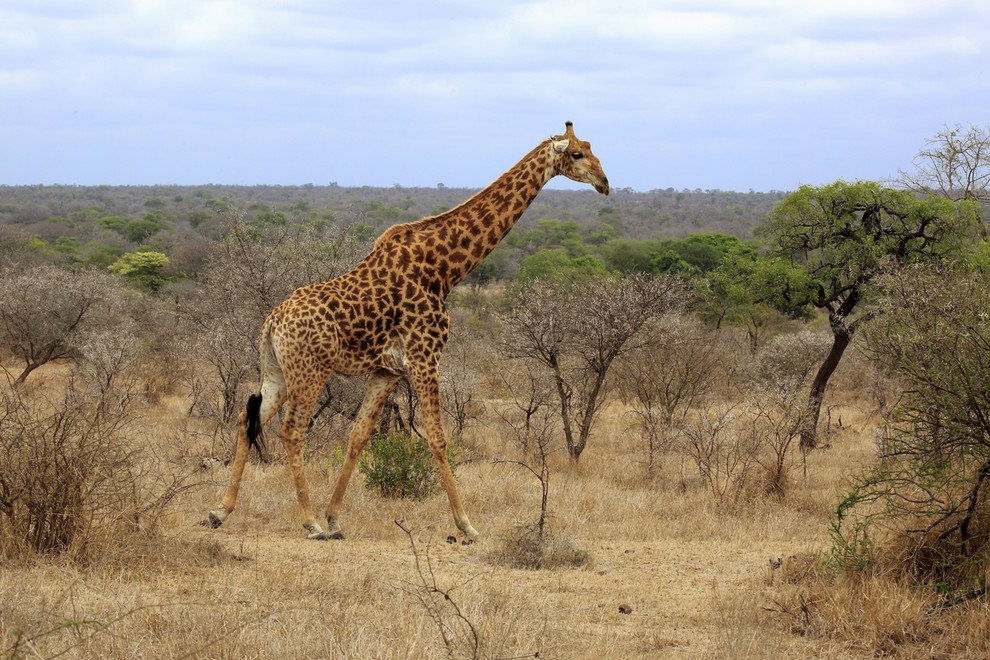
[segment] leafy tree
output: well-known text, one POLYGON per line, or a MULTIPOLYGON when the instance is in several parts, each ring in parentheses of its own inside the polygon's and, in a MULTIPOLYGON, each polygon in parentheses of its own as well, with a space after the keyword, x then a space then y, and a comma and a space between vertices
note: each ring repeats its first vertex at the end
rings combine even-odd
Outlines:
POLYGON ((97 224, 102 228, 117 232, 122 234, 128 222, 126 218, 119 216, 105 216, 97 219, 97 224))
POLYGON ((108 269, 124 252, 121 248, 117 248, 109 246, 99 241, 94 240, 86 242, 79 250, 79 255, 78 259, 81 264, 85 266, 103 269, 108 269))
POLYGON ((674 247, 679 244, 672 242, 666 242, 671 247, 662 247, 653 251, 649 272, 654 273, 681 273, 692 274, 695 270, 688 261, 686 261, 680 251, 674 247))
POLYGON ((541 219, 532 228, 514 232, 509 236, 510 244, 525 248, 530 251, 559 248, 563 248, 569 257, 578 257, 588 253, 588 248, 583 245, 580 234, 580 225, 573 221, 563 221, 556 219, 541 219))
POLYGON ((123 235, 129 240, 134 243, 140 243, 153 236, 161 230, 161 226, 155 221, 148 219, 142 219, 128 222, 123 230, 123 235))
POLYGON ((25 242, 24 247, 28 252, 33 254, 33 256, 48 258, 53 257, 56 253, 46 240, 40 237, 33 237, 25 242))
POLYGON ((781 317, 807 318, 812 282, 803 267, 777 257, 762 257, 749 247, 740 243, 738 247, 731 248, 718 267, 696 282, 700 300, 699 310, 705 321, 717 329, 725 323, 743 327, 749 336, 751 349, 756 352, 771 322, 781 317))
POLYGON ((729 254, 749 254, 755 256, 755 251, 734 236, 714 233, 699 233, 680 239, 669 238, 654 240, 617 239, 609 242, 603 249, 606 264, 612 269, 625 273, 637 272, 658 274, 667 272, 706 273, 716 269, 729 254))
POLYGON ((655 256, 654 243, 650 241, 627 239, 615 239, 607 243, 603 250, 603 254, 606 265, 610 268, 624 274, 653 272, 653 261, 655 256))
POLYGON ((79 246, 78 238, 70 235, 64 235, 57 238, 54 246, 56 251, 60 252, 71 260, 76 256, 79 246))
POLYGON ((523 283, 541 279, 567 280, 574 281, 604 276, 608 273, 606 266, 592 256, 570 257, 564 249, 543 249, 525 258, 521 264, 518 281, 523 283))
POLYGON ((158 292, 168 279, 162 274, 162 270, 169 264, 169 257, 163 253, 149 250, 140 250, 126 253, 107 268, 112 272, 123 277, 133 284, 152 292, 158 292))
POLYGON ((287 219, 284 213, 273 210, 269 210, 258 215, 255 219, 251 221, 251 224, 264 225, 281 226, 287 224, 287 219))
MULTIPOLYGON (((910 192, 894 190, 869 181, 850 183, 839 181, 822 187, 803 186, 780 202, 774 209, 764 230, 775 255, 806 270, 811 292, 808 302, 827 312, 834 342, 812 383, 801 441, 802 448, 813 448, 816 444, 817 424, 826 386, 860 323, 875 312, 870 304, 871 284, 884 267, 936 260, 960 250, 964 243, 971 241, 978 227, 978 209, 974 203, 957 203, 941 198, 920 199, 910 192), (860 314, 862 307, 870 310, 860 314)), ((788 287, 795 279, 789 275, 783 281, 788 287)), ((796 295, 791 302, 800 302, 796 295)))

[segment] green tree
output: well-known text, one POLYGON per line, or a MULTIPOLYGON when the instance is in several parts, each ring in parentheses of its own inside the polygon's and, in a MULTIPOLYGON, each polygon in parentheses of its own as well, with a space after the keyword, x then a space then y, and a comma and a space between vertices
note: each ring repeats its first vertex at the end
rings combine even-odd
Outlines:
POLYGON ((834 343, 817 372, 811 387, 800 445, 806 449, 815 447, 821 405, 828 382, 861 322, 876 311, 870 303, 871 286, 884 267, 936 260, 960 251, 963 245, 972 242, 979 229, 978 207, 972 202, 955 202, 942 198, 920 199, 910 192, 894 190, 869 181, 850 183, 840 181, 821 187, 804 186, 784 199, 774 209, 764 229, 774 255, 807 271, 813 293, 809 298, 810 304, 827 312, 834 343))
POLYGON ((743 250, 729 252, 717 268, 695 282, 701 303, 699 310, 705 321, 717 329, 725 323, 743 327, 749 336, 751 350, 756 351, 771 322, 784 317, 807 318, 811 289, 810 277, 804 269, 778 257, 760 257, 748 246, 743 250))
POLYGON ((126 218, 119 216, 105 216, 97 219, 97 224, 102 228, 121 233, 123 233, 128 221, 126 218))
POLYGON ((129 222, 124 227, 122 233, 127 239, 134 243, 140 243, 153 236, 161 230, 161 226, 155 221, 148 218, 129 222))
POLYGON ((657 240, 616 239, 608 242, 602 250, 605 262, 609 267, 623 273, 707 273, 716 269, 729 254, 748 254, 755 257, 755 250, 743 243, 735 236, 713 233, 700 233, 691 235, 683 239, 668 238, 657 240))
POLYGON ((287 219, 284 213, 273 210, 268 210, 258 215, 254 220, 250 221, 250 224, 255 225, 282 226, 287 224, 287 219))
POLYGON ((70 259, 74 259, 78 253, 79 247, 78 237, 69 235, 58 236, 55 242, 55 250, 61 253, 70 259))
POLYGON ((168 279, 161 272, 169 263, 169 257, 162 253, 149 250, 140 250, 124 254, 107 268, 112 272, 123 277, 132 283, 153 292, 158 292, 168 279))
POLYGON ((623 238, 609 241, 603 249, 603 255, 606 265, 610 268, 624 274, 653 272, 653 260, 655 256, 655 244, 651 241, 628 239, 623 238))
POLYGON ((78 260, 83 266, 103 269, 107 269, 113 263, 123 254, 123 249, 109 246, 97 240, 93 240, 86 243, 80 247, 78 260))
POLYGON ((539 279, 546 280, 560 280, 575 281, 604 276, 608 274, 608 270, 603 263, 591 256, 572 257, 562 248, 543 249, 525 258, 521 264, 518 281, 523 283, 539 279))

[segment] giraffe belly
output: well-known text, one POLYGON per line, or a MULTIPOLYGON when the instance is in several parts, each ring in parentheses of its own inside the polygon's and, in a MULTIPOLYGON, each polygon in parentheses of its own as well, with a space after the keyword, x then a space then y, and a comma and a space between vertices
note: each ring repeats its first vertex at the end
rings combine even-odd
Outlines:
POLYGON ((406 375, 408 370, 408 361, 401 340, 396 339, 379 344, 352 344, 343 346, 331 359, 331 366, 334 371, 349 376, 360 376, 376 371, 384 371, 399 376, 406 375))

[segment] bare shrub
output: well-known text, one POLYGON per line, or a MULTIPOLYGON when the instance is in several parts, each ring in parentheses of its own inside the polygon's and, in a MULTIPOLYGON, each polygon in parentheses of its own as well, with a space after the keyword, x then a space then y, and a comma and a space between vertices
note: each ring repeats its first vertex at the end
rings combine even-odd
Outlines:
POLYGON ((643 329, 649 321, 684 305, 686 301, 685 286, 680 280, 670 276, 656 277, 631 276, 621 279, 606 278, 579 282, 557 281, 541 282, 522 288, 503 319, 506 326, 505 340, 501 348, 508 357, 528 360, 540 365, 554 386, 558 399, 563 432, 569 456, 576 462, 585 448, 594 423, 612 385, 610 371, 615 360, 642 342, 643 329))
POLYGON ((755 454, 756 462, 763 468, 765 493, 776 496, 783 496, 788 482, 788 476, 795 461, 793 449, 797 446, 807 410, 802 394, 814 370, 828 350, 831 340, 827 333, 806 331, 778 335, 765 344, 742 369, 742 378, 745 390, 746 408, 754 441, 762 450, 755 454))
POLYGON ((939 607, 940 596, 932 590, 924 590, 902 579, 899 571, 888 565, 863 572, 836 574, 816 559, 790 558, 783 562, 781 569, 781 584, 774 589, 763 609, 770 614, 770 621, 792 634, 840 644, 845 653, 866 657, 983 658, 990 652, 990 620, 986 601, 971 600, 947 609, 939 607))
POLYGON ((987 420, 990 401, 990 298, 973 294, 990 289, 990 277, 980 273, 955 272, 946 268, 916 267, 887 275, 882 282, 887 295, 885 312, 865 328, 864 347, 873 358, 890 365, 904 388, 878 446, 879 464, 859 478, 838 506, 833 523, 834 554, 838 563, 850 569, 872 564, 880 557, 897 557, 896 568, 911 581, 940 590, 950 603, 971 592, 986 596, 986 578, 990 560, 990 424, 987 420))
POLYGON ((417 546, 412 530, 395 520, 395 524, 407 535, 413 557, 416 580, 406 591, 415 597, 418 603, 422 606, 436 626, 450 658, 461 656, 472 658, 481 658, 481 640, 477 628, 467 616, 452 595, 455 587, 445 589, 439 586, 433 560, 429 554, 429 546, 422 550, 417 546))
POLYGON ((757 464, 758 445, 752 434, 747 420, 740 410, 733 406, 712 406, 700 412, 697 419, 684 425, 683 430, 687 452, 691 457, 706 488, 712 495, 717 505, 738 504, 754 494, 754 468, 757 464))
POLYGON ((497 371, 497 380, 496 387, 508 397, 508 405, 493 406, 493 410, 500 421, 505 434, 520 451, 523 457, 531 457, 534 449, 542 442, 548 447, 558 430, 559 416, 555 416, 549 407, 553 397, 552 386, 539 370, 539 366, 529 362, 511 361, 502 365, 497 371))
POLYGON ((747 394, 746 412, 750 417, 750 431, 756 444, 759 448, 754 457, 762 469, 764 481, 763 489, 765 494, 779 497, 783 497, 790 482, 789 476, 797 461, 793 448, 798 447, 801 425, 805 411, 805 407, 797 389, 788 390, 763 384, 754 386, 747 394))
POLYGON ((574 568, 584 566, 591 562, 591 558, 587 551, 580 547, 570 538, 549 532, 541 534, 533 527, 519 526, 506 534, 501 540, 501 544, 490 556, 494 564, 532 570, 552 570, 558 568, 574 568))
POLYGON ((556 533, 550 525, 551 512, 549 506, 551 469, 550 458, 559 448, 559 434, 560 415, 549 404, 552 397, 545 381, 534 373, 531 365, 516 363, 514 369, 507 369, 500 374, 502 382, 508 391, 512 402, 508 406, 496 407, 496 413, 511 441, 520 451, 521 459, 496 458, 494 462, 499 465, 520 468, 535 476, 540 488, 540 508, 536 522, 521 522, 501 538, 500 543, 491 556, 492 562, 518 568, 537 569, 580 566, 590 561, 588 554, 569 539, 556 533))
POLYGON ((130 442, 129 435, 136 430, 136 416, 130 395, 108 388, 79 386, 72 380, 63 393, 56 395, 37 389, 29 394, 9 386, 0 391, 0 448, 5 458, 0 464, 0 553, 10 559, 28 554, 63 553, 81 560, 99 554, 100 544, 117 533, 155 533, 159 519, 171 499, 190 482, 192 471, 170 478, 149 468, 143 451, 130 442))
POLYGON ((951 127, 947 126, 925 141, 925 145, 918 153, 914 160, 915 170, 911 172, 900 171, 896 182, 906 188, 926 196, 934 195, 953 200, 972 200, 986 203, 990 198, 990 126, 971 125, 965 128, 958 124, 951 127))
POLYGON ((24 367, 15 380, 22 383, 37 368, 54 360, 76 357, 87 334, 106 326, 118 296, 119 287, 114 277, 108 274, 89 271, 73 272, 50 266, 37 266, 24 271, 7 270, 0 274, 0 346, 9 350, 24 362, 24 367))
POLYGON ((307 440, 307 447, 316 452, 322 452, 339 443, 339 439, 346 436, 347 430, 361 404, 365 379, 358 377, 349 377, 334 373, 327 380, 318 398, 307 440))
POLYGON ((442 410, 450 421, 451 434, 455 441, 462 444, 465 430, 478 421, 484 413, 485 405, 478 391, 481 379, 478 363, 484 360, 484 353, 490 351, 490 342, 484 337, 471 332, 469 328, 458 327, 458 331, 452 333, 441 358, 442 364, 440 370, 440 404, 442 410))
POLYGON ((535 525, 536 535, 542 539, 547 533, 550 469, 548 460, 553 448, 557 417, 548 408, 541 408, 536 418, 526 417, 525 426, 521 428, 512 424, 507 417, 503 417, 503 421, 513 428, 513 433, 519 444, 526 448, 532 447, 532 453, 528 452, 523 460, 514 460, 501 458, 495 459, 496 464, 514 465, 524 468, 536 477, 541 487, 541 504, 539 517, 535 525))
POLYGON ((729 361, 719 334, 708 329, 693 316, 673 312, 648 325, 638 346, 623 356, 616 368, 618 391, 623 400, 633 406, 634 426, 640 433, 646 447, 646 475, 651 478, 662 456, 677 438, 678 431, 692 405, 700 398, 709 394, 718 378, 725 375, 724 364, 729 361))
POLYGON ((817 368, 831 345, 831 337, 829 333, 804 330, 796 333, 788 333, 775 336, 764 345, 743 368, 743 377, 745 381, 788 390, 799 388, 807 381, 813 370, 817 368))

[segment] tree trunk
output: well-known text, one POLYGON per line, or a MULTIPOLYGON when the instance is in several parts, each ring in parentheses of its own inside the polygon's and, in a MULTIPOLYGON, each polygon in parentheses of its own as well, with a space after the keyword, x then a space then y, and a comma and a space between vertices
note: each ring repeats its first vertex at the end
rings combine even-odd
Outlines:
POLYGON ((586 402, 585 405, 581 422, 578 441, 574 447, 570 447, 571 452, 571 456, 575 462, 578 462, 581 454, 585 448, 587 443, 595 416, 595 412, 598 406, 598 399, 601 394, 607 371, 612 360, 610 360, 597 370, 595 382, 586 402))
POLYGON ((805 450, 814 449, 817 445, 817 429, 821 407, 828 382, 838 365, 844 352, 850 343, 851 337, 851 332, 846 326, 843 318, 837 316, 831 320, 834 339, 833 344, 828 354, 818 370, 812 384, 800 434, 800 447, 805 450))
POLYGON ((552 356, 550 363, 554 373, 556 388, 560 404, 560 411, 566 446, 570 456, 576 461, 581 453, 579 449, 575 455, 575 444, 571 422, 571 390, 562 376, 556 356, 552 356))
POLYGON ((41 366, 40 363, 35 363, 29 362, 24 369, 16 379, 14 384, 21 384, 25 382, 27 378, 37 367, 41 366))

